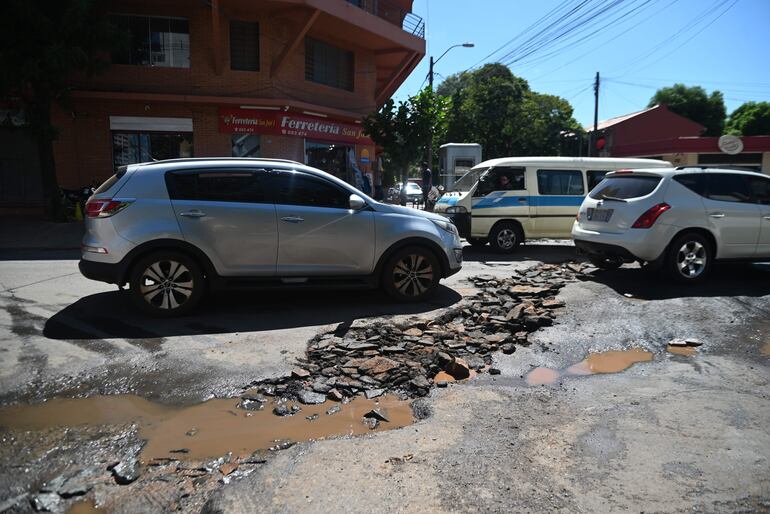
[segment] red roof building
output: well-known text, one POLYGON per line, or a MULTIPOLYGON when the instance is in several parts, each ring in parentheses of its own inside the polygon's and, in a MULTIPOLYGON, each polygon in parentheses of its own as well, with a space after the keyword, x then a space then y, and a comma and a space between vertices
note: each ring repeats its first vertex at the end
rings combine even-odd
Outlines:
MULTIPOLYGON (((723 152, 719 145, 719 137, 700 137, 705 127, 671 111, 664 105, 657 105, 653 107, 600 122, 593 140, 597 142, 598 155, 606 157, 642 157, 666 160, 677 166, 714 165, 747 167, 770 174, 770 136, 745 136, 740 138, 742 148, 739 153, 730 154, 723 152)), ((593 126, 585 128, 590 135, 594 132, 593 126)))

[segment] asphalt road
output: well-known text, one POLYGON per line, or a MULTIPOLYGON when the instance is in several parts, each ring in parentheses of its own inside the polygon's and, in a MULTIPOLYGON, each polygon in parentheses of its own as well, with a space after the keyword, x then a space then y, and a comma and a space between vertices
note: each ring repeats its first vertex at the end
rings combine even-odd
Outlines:
MULTIPOLYGON (((434 391, 422 404, 432 415, 406 428, 365 437, 300 444, 280 453, 252 475, 218 489, 203 509, 207 512, 430 512, 470 511, 707 512, 770 511, 770 359, 762 350, 770 340, 770 265, 720 266, 706 284, 686 289, 632 267, 598 274, 588 281, 570 284, 558 296, 567 305, 554 326, 535 332, 532 346, 497 358, 498 376, 482 375, 473 381, 434 391), (523 377, 535 366, 563 370, 593 352, 632 348, 649 350, 654 358, 615 375, 564 376, 551 385, 527 386, 523 377), (666 352, 669 339, 698 337, 703 344, 692 358, 666 352)), ((126 299, 112 287, 83 279, 67 253, 6 254, 0 267, 0 404, 37 402, 53 396, 132 393, 174 404, 192 404, 208 398, 235 395, 251 380, 285 375, 304 353, 307 340, 319 331, 378 317, 430 318, 474 291, 465 279, 479 273, 507 276, 515 269, 576 258, 573 247, 563 242, 544 242, 523 247, 514 256, 501 256, 467 247, 464 271, 450 279, 430 303, 405 306, 391 303, 378 293, 259 293, 212 297, 196 316, 180 320, 148 320, 134 315, 126 299)), ((43 478, 38 471, 27 479, 0 474, 0 503, 43 478)), ((125 505, 126 511, 148 510, 140 495, 125 505)), ((68 455, 88 451, 75 445, 68 455)))

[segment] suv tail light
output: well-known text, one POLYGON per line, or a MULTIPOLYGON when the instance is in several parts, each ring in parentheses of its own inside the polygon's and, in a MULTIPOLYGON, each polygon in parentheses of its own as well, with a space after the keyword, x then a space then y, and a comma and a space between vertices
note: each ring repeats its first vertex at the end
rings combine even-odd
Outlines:
POLYGON ((111 216, 122 210, 132 203, 134 200, 122 199, 98 199, 90 198, 86 204, 86 215, 90 218, 102 218, 111 216))
POLYGON ((666 203, 659 203, 649 209, 638 218, 631 228, 638 228, 647 229, 653 226, 660 215, 672 207, 666 203))

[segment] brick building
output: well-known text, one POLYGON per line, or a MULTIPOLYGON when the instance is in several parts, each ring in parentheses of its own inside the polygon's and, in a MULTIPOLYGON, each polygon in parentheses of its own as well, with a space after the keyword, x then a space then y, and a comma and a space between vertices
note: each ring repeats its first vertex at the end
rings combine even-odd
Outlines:
MULTIPOLYGON (((411 12, 412 0, 115 0, 106 3, 111 17, 131 35, 131 43, 125 51, 112 56, 112 66, 95 77, 72 76, 71 109, 56 109, 52 120, 61 133, 54 148, 59 184, 68 189, 104 180, 119 165, 150 160, 191 156, 254 156, 290 159, 308 163, 353 182, 352 161, 364 174, 373 172, 374 145, 361 131, 361 118, 379 107, 396 90, 425 54, 424 23, 411 12)), ((17 161, 33 184, 27 190, 39 195, 39 187, 34 187, 34 155, 17 161)), ((14 201, 12 196, 0 194, 0 202, 14 201)))
MULTIPOLYGON (((646 109, 599 122, 593 141, 599 142, 597 149, 599 157, 641 157, 666 160, 677 166, 736 166, 753 169, 770 174, 770 136, 745 136, 740 138, 739 146, 729 153, 724 152, 719 145, 719 137, 704 137, 700 135, 705 129, 702 125, 670 111, 665 105, 657 105, 646 109)), ((593 126, 585 128, 589 134, 593 133, 593 126)))

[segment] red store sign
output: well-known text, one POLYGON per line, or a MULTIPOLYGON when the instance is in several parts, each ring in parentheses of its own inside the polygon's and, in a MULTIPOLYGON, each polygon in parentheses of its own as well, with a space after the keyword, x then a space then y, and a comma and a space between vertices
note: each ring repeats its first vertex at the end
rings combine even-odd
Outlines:
POLYGON ((294 136, 333 142, 340 142, 367 145, 373 145, 372 140, 365 133, 363 127, 354 124, 350 124, 322 118, 302 116, 279 111, 256 110, 236 108, 219 108, 219 133, 251 133, 294 136))

